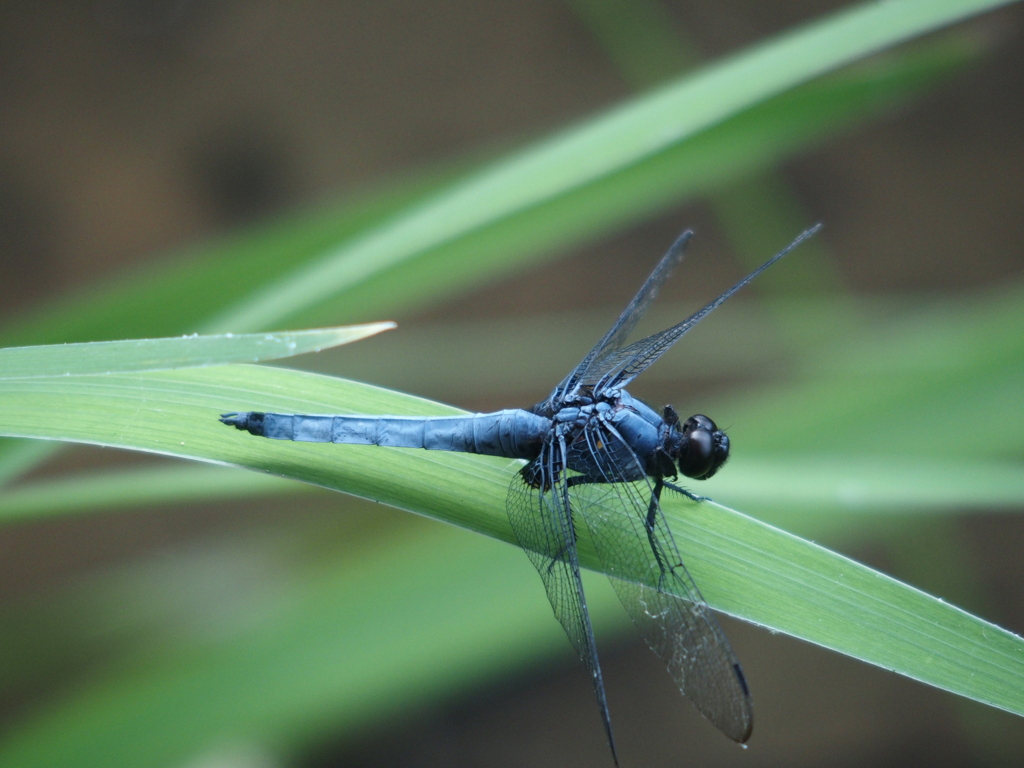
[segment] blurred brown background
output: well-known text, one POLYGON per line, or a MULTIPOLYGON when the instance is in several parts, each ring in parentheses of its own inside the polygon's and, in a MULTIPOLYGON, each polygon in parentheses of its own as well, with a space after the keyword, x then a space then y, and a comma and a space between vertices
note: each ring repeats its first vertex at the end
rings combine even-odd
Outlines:
MULTIPOLYGON (((448 160, 489 155, 614 104, 634 92, 572 5, 555 0, 340 3, 223 2, 44 2, 0 4, 0 320, 233 228, 448 160)), ((1013 6, 972 23, 993 41, 991 56, 912 107, 857 129, 790 161, 780 170, 812 220, 822 220, 843 279, 855 292, 960 291, 992 285, 1024 271, 1024 11, 1013 6)), ((671 765, 919 765, 1011 764, 1024 746, 1024 725, 1018 720, 790 639, 727 621, 727 630, 755 683, 760 723, 748 750, 741 752, 694 716, 640 642, 606 646, 603 655, 613 716, 628 764, 671 765)), ((435 710, 410 713, 352 742, 312 748, 302 765, 610 765, 587 679, 567 653, 564 659, 435 710)), ((616 311, 682 225, 698 228, 700 263, 669 289, 676 298, 708 297, 740 270, 708 207, 697 203, 548 265, 399 321, 408 328, 442 318, 518 317, 565 300, 558 283, 567 272, 583 274, 570 301, 616 311), (599 280, 603 268, 615 269, 622 279, 599 280)), ((15 602, 102 563, 295 514, 322 514, 304 501, 281 508, 272 500, 220 509, 152 510, 0 529, 0 596, 15 602)), ((722 55, 843 4, 811 0, 764 3, 747 0, 667 2, 662 4, 681 35, 695 42, 707 59, 722 55)), ((1023 524, 979 515, 957 524, 986 592, 984 616, 1014 631, 1024 631, 1023 524)), ((900 576, 899 566, 871 542, 848 554, 900 576)), ((77 449, 59 460, 64 468, 106 463, 109 452, 77 449)), ((524 392, 520 403, 492 402, 485 396, 458 405, 479 409, 526 404, 542 393, 524 392)), ((31 700, 4 706, 8 718, 31 700)), ((417 394, 452 400, 436 390, 417 394)))

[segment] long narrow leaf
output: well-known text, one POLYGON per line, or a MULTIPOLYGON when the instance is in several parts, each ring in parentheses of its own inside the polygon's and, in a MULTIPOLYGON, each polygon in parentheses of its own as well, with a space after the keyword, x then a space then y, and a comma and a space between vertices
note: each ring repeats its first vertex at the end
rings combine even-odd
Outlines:
POLYGON ((716 64, 576 128, 570 129, 479 173, 381 227, 371 231, 281 283, 256 294, 216 320, 213 327, 237 330, 265 327, 366 280, 382 270, 510 216, 541 205, 570 190, 590 184, 656 154, 794 86, 887 47, 1006 3, 1007 0, 893 0, 862 4, 810 24, 716 64))
MULTIPOLYGON (((987 49, 984 40, 974 35, 958 34, 897 51, 882 60, 815 81, 756 106, 684 142, 597 183, 565 191, 557 200, 509 219, 505 225, 430 251, 425 259, 408 262, 340 295, 315 311, 304 308, 297 326, 364 320, 369 312, 402 313, 465 285, 526 264, 567 245, 590 240, 718 186, 732 178, 778 162, 784 156, 895 105, 901 105, 979 57, 987 49)), ((247 294, 280 281, 289 274, 365 232, 384 226, 433 197, 450 172, 385 192, 366 192, 352 200, 299 215, 191 249, 181 256, 119 276, 111 286, 90 288, 79 298, 65 297, 0 330, 0 340, 5 346, 167 335, 195 331, 247 294)))
MULTIPOLYGON (((888 57, 881 65, 860 68, 798 88, 613 175, 592 183, 436 249, 392 269, 382 269, 371 279, 338 294, 321 306, 315 300, 298 314, 298 326, 362 319, 386 306, 401 314, 443 295, 530 262, 586 238, 597 237, 753 169, 760 168, 838 128, 909 97, 979 55, 985 49, 975 37, 957 35, 888 57)), ((175 260, 160 268, 122 277, 112 288, 76 302, 62 298, 59 310, 51 306, 41 320, 6 326, 2 335, 8 344, 168 333, 219 325, 207 318, 236 296, 268 284, 337 243, 381 222, 412 200, 424 199, 424 182, 361 205, 354 204, 276 224, 207 248, 202 259, 175 260)), ((0 482, 16 476, 48 455, 48 451, 7 440, 0 442, 0 482)))
MULTIPOLYGON (((240 465, 345 491, 428 515, 511 542, 512 538, 504 512, 505 490, 519 463, 486 457, 361 446, 301 444, 263 440, 223 427, 216 418, 222 411, 256 409, 320 413, 343 412, 410 414, 452 413, 453 409, 396 393, 310 374, 245 365, 138 374, 0 382, 5 408, 0 415, 0 434, 89 442, 240 465), (61 416, 74 411, 73 421, 61 416)), ((712 605, 733 615, 800 637, 931 684, 1019 714, 1024 714, 1024 641, 988 623, 831 552, 724 508, 673 501, 665 506, 688 566, 712 605)), ((600 569, 594 555, 585 546, 581 556, 588 567, 600 569)))
MULTIPOLYGON (((352 532, 339 517, 339 525, 299 526, 268 532, 252 540, 221 542, 106 574, 99 584, 85 585, 53 607, 63 615, 78 615, 87 605, 86 636, 109 635, 111 625, 138 632, 147 619, 155 638, 129 660, 116 662, 7 732, 0 748, 2 768, 163 768, 206 763, 196 755, 247 742, 288 755, 314 738, 338 738, 437 701, 438 695, 455 694, 528 665, 539 656, 568 656, 568 649, 525 557, 514 549, 455 528, 384 514, 388 532, 388 538, 349 546, 352 532), (289 568, 289 556, 302 562, 289 568)), ((628 621, 610 588, 593 578, 587 594, 599 628, 628 621)))
POLYGON ((231 468, 202 465, 186 465, 96 472, 20 485, 14 489, 0 492, 0 523, 90 511, 105 510, 153 504, 173 504, 235 500, 277 494, 288 494, 317 490, 313 487, 270 475, 247 473, 231 468))
POLYGON ((0 380, 57 377, 79 375, 135 372, 215 365, 237 362, 260 362, 285 358, 351 343, 395 327, 394 323, 387 322, 324 329, 252 334, 196 335, 172 338, 148 339, 23 347, 0 349, 0 380))
MULTIPOLYGON (((812 383, 763 388, 758 409, 747 408, 738 422, 742 447, 726 476, 711 481, 706 493, 740 507, 788 509, 899 513, 1024 507, 1024 477, 1018 467, 999 458, 999 447, 1008 439, 1022 442, 1013 418, 994 419, 982 438, 989 451, 974 450, 975 462, 959 457, 960 442, 920 440, 900 454, 872 458, 848 445, 848 431, 822 430, 806 385, 825 390, 833 401, 825 418, 833 422, 852 399, 835 395, 843 386, 873 393, 870 407, 879 413, 898 382, 910 375, 922 380, 908 382, 915 394, 951 375, 958 384, 967 376, 989 389, 1005 375, 998 369, 1021 359, 1020 334, 1005 332, 1023 324, 1018 286, 1007 286, 955 302, 906 296, 877 299, 865 307, 875 320, 873 329, 833 350, 810 345, 804 367, 812 383), (833 438, 812 457, 802 447, 807 435, 827 431, 833 438), (789 407, 782 413, 764 402, 774 397, 789 407), (770 445, 754 433, 770 433, 770 445), (932 456, 935 447, 947 447, 946 453, 932 456), (780 433, 778 423, 794 427, 780 433), (757 410, 770 414, 765 424, 757 410), (797 397, 785 394, 796 385, 797 397)), ((452 391, 451 371, 470 358, 480 370, 461 371, 456 382, 466 396, 477 390, 517 397, 558 377, 565 366, 554 358, 535 358, 537 344, 564 350, 579 335, 597 338, 613 311, 592 316, 554 315, 526 323, 429 324, 383 340, 377 351, 354 349, 345 358, 345 371, 422 392, 452 391), (528 369, 518 361, 536 360, 528 369)), ((33 484, 2 494, 0 508, 2 520, 21 520, 47 514, 72 514, 110 504, 120 506, 284 492, 290 485, 266 476, 247 484, 238 473, 202 467, 175 467, 163 469, 125 470, 33 484)), ((749 330, 757 327, 756 309, 737 305, 692 339, 685 358, 667 359, 648 382, 682 383, 693 377, 765 368, 779 352, 768 340, 749 330), (699 370, 684 362, 695 357, 703 362, 699 370)), ((872 440, 889 446, 904 432, 907 413, 900 403, 900 419, 876 419, 870 426, 872 440)), ((805 300, 793 307, 803 324, 821 327, 829 322, 831 303, 805 300)), ((655 313, 654 327, 667 326, 693 308, 666 306, 655 313)), ((1001 407, 990 398, 971 397, 969 409, 1001 407)), ((925 432, 932 416, 921 415, 925 432)))
MULTIPOLYGON (((885 513, 893 517, 974 510, 1017 510, 1024 506, 1024 469, 1016 464, 993 461, 940 460, 932 458, 865 458, 847 455, 800 457, 783 460, 752 457, 739 458, 730 463, 728 475, 711 494, 732 507, 770 507, 842 514, 885 513)), ((31 483, 0 493, 0 523, 105 509, 135 507, 152 504, 207 502, 309 492, 315 488, 270 475, 245 473, 229 468, 190 465, 96 472, 31 483)))

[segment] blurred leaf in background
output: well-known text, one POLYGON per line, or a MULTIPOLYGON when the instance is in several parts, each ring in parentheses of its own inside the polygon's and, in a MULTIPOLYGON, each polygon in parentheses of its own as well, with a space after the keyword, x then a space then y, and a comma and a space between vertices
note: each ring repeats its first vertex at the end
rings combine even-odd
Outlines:
MULTIPOLYGON (((533 320, 423 317, 392 335, 313 365, 468 406, 499 407, 540 398, 604 329, 617 310, 580 314, 567 295, 594 291, 578 268, 560 266, 537 274, 540 259, 601 239, 708 193, 723 231, 740 255, 764 256, 806 223, 781 179, 765 173, 785 158, 906 106, 992 54, 996 38, 984 27, 954 29, 807 83, 811 75, 999 3, 895 3, 858 7, 666 85, 580 126, 493 160, 441 165, 319 211, 287 217, 114 279, 76 298, 64 297, 3 328, 4 344, 34 344, 413 317, 413 312, 519 270, 534 268, 526 289, 497 289, 516 298, 536 293, 547 314, 533 320)), ((515 549, 331 496, 311 512, 311 494, 285 502, 295 519, 262 523, 247 535, 209 534, 151 556, 144 552, 11 607, 3 627, 4 679, 12 714, 5 764, 14 765, 181 765, 198 753, 242 755, 253 761, 300 753, 329 733, 346 738, 521 669, 565 648, 527 562, 515 549)), ((953 511, 1021 508, 1020 287, 1006 283, 949 298, 906 294, 852 299, 821 254, 786 266, 777 281, 804 288, 772 297, 769 313, 741 305, 699 329, 679 356, 662 362, 645 385, 652 399, 678 402, 682 387, 744 447, 708 493, 794 530, 840 543, 890 537, 934 545, 946 573, 971 573, 949 558, 970 559, 934 528, 953 511)), ((103 499, 182 501, 245 493, 249 504, 282 486, 223 470, 145 467, 23 483, 0 500, 0 509, 13 521, 97 509, 103 499)), ((630 22, 620 4, 575 2, 572 7, 633 85, 642 88, 696 59, 667 21, 653 37, 649 21, 666 7, 636 3, 630 22)), ((606 758, 591 701, 581 688, 580 741, 546 721, 516 738, 515 762, 591 762, 606 758), (574 744, 564 756, 544 739, 574 744)), ((755 676, 763 754, 793 754, 769 686, 755 676)), ((968 710, 986 738, 966 742, 986 757, 1020 744, 1018 724, 968 710)), ((7 451, 2 470, 12 477, 31 469, 45 453, 32 443, 7 451)), ((601 629, 621 628, 624 619, 607 592, 589 585, 601 629)), ((957 576, 938 591, 990 616, 983 599, 957 576)), ((639 710, 644 735, 632 735, 634 755, 654 725, 650 706, 614 706, 617 723, 639 710)), ((691 262, 682 281, 693 300, 701 268, 691 262)), ((843 221, 832 218, 823 243, 841 240, 843 221)), ((665 245, 651 238, 651 252, 629 245, 651 264, 665 245)), ((779 663, 752 655, 762 680, 779 663)), ((721 747, 686 740, 691 757, 721 747)), ((500 763, 492 748, 479 747, 477 762, 500 763)), ((657 322, 685 313, 668 302, 657 322)), ((825 728, 828 754, 836 751, 837 735, 825 728)), ((687 716, 672 711, 671 731, 687 716)))

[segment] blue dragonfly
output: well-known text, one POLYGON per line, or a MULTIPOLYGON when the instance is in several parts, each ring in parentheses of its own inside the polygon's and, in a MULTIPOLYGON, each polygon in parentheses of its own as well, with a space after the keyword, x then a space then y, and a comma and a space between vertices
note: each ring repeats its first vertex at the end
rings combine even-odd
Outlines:
POLYGON ((530 408, 454 417, 409 417, 362 415, 314 415, 244 412, 223 414, 221 421, 253 435, 282 440, 369 445, 464 452, 527 460, 509 484, 506 507, 512 530, 541 577, 554 613, 592 677, 603 724, 615 764, 618 760, 595 641, 580 574, 577 533, 583 526, 622 604, 651 648, 662 658, 682 693, 724 734, 740 744, 748 741, 753 727, 752 699, 745 676, 728 640, 686 568, 659 504, 667 490, 700 502, 704 499, 674 482, 679 475, 696 480, 710 479, 728 460, 730 440, 709 417, 697 414, 683 421, 670 404, 659 413, 627 392, 626 387, 708 314, 820 228, 818 224, 799 235, 790 245, 693 315, 674 326, 628 345, 625 341, 683 255, 693 232, 685 231, 670 248, 610 330, 544 401, 530 408))

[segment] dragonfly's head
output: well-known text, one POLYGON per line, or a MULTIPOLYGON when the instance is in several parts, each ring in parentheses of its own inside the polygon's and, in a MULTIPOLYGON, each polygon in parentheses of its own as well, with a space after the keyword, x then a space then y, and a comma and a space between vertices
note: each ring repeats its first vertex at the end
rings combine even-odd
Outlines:
POLYGON ((707 417, 699 414, 691 417, 682 424, 681 438, 673 456, 682 474, 693 479, 705 480, 713 476, 729 457, 729 439, 723 431, 719 430, 713 421, 707 417))

